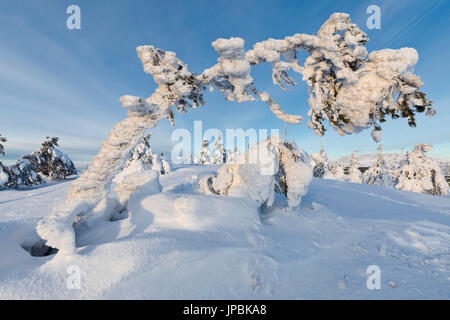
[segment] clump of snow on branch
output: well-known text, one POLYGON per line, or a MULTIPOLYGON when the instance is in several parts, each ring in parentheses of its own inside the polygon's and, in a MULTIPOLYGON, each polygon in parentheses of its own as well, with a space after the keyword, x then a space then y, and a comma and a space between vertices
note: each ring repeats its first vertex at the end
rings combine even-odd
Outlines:
POLYGON ((381 129, 380 122, 385 122, 385 115, 390 115, 394 118, 407 117, 410 125, 415 126, 414 112, 427 111, 427 115, 433 115, 434 111, 431 107, 431 103, 419 89, 423 84, 418 76, 411 73, 419 57, 415 49, 409 48, 394 50, 388 49, 372 52, 366 59, 367 51, 363 46, 368 40, 366 34, 350 21, 349 15, 344 13, 334 13, 318 31, 317 36, 304 34, 296 34, 280 40, 271 39, 255 44, 253 49, 246 53, 247 60, 253 65, 268 61, 273 67, 273 82, 284 88, 295 83, 286 71, 292 70, 303 75, 308 87, 310 109, 308 113, 311 119, 308 124, 319 136, 325 132, 323 121, 328 120, 332 127, 342 135, 346 134, 357 133, 366 128, 375 127, 372 136, 376 142, 381 138, 381 129), (306 60, 304 66, 300 66, 297 57, 297 49, 306 50, 310 55, 306 60))
POLYGON ((395 170, 393 175, 396 180, 395 184, 395 188, 408 191, 417 192, 435 195, 447 195, 449 192, 449 186, 438 164, 427 156, 426 153, 432 149, 432 145, 422 144, 417 144, 412 152, 408 152, 405 157, 401 162, 398 168, 395 170))
MULTIPOLYGON (((175 53, 159 49, 152 46, 141 46, 137 48, 137 53, 142 63, 145 72, 151 74, 158 86, 154 93, 145 101, 151 108, 158 109, 160 114, 166 114, 169 118, 173 120, 173 115, 170 109, 172 105, 176 107, 178 111, 182 113, 186 112, 188 108, 195 107, 203 104, 203 96, 202 92, 205 87, 197 78, 195 74, 187 71, 187 65, 177 58, 175 53)), ((146 112, 147 106, 141 111, 146 112)))
POLYGON ((240 102, 256 100, 254 96, 258 96, 261 100, 267 104, 276 117, 286 122, 294 124, 300 123, 302 116, 290 115, 283 112, 280 106, 271 98, 267 92, 259 92, 253 85, 253 79, 250 74, 251 68, 250 63, 246 57, 244 47, 244 40, 240 38, 232 38, 228 39, 218 39, 211 44, 219 54, 218 63, 212 67, 204 71, 198 78, 207 85, 217 88, 225 97, 227 100, 240 102))

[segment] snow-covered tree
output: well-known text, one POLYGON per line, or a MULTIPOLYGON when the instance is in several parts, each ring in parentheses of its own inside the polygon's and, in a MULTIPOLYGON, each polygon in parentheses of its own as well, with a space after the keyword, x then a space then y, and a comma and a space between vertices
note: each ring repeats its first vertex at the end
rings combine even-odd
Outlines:
POLYGON ((377 148, 377 154, 376 161, 369 168, 369 169, 364 172, 363 177, 363 182, 367 184, 373 185, 384 186, 391 186, 391 175, 388 168, 386 167, 386 163, 383 156, 382 150, 382 146, 380 143, 377 148))
POLYGON ((202 143, 202 146, 199 153, 198 158, 198 164, 205 165, 211 164, 210 154, 209 143, 207 139, 204 139, 202 143))
POLYGON ((152 154, 152 170, 154 170, 160 172, 160 173, 164 171, 163 168, 162 163, 161 163, 159 155, 155 153, 156 154, 152 154))
POLYGON ((16 164, 6 167, 0 168, 0 170, 4 170, 4 175, 3 179, 8 178, 8 180, 2 184, 5 189, 6 188, 18 189, 25 188, 46 183, 46 182, 40 175, 35 172, 33 167, 28 159, 24 158, 20 158, 16 164))
POLYGON ((27 160, 35 171, 43 176, 52 180, 58 180, 65 179, 66 177, 77 173, 75 166, 67 154, 64 153, 57 149, 59 137, 46 137, 44 140, 40 149, 28 155, 22 156, 20 160, 27 160))
POLYGON ((141 140, 134 149, 130 152, 122 171, 119 172, 114 179, 114 181, 116 184, 116 188, 121 188, 119 185, 121 184, 125 177, 135 172, 142 172, 146 170, 150 170, 154 167, 154 163, 153 159, 154 155, 152 152, 150 144, 151 133, 149 132, 143 136, 141 140))
MULTIPOLYGON (((171 167, 169 163, 166 159, 163 153, 158 154, 154 152, 151 156, 151 169, 158 172, 162 175, 169 174, 171 171, 171 167)), ((145 168, 146 169, 149 167, 145 168)))
POLYGON ((310 156, 312 158, 314 166, 314 177, 316 177, 323 178, 326 173, 330 170, 328 162, 328 160, 327 155, 322 145, 320 152, 321 153, 311 153, 310 156))
POLYGON ((160 156, 162 168, 162 170, 161 174, 166 175, 164 174, 169 174, 171 172, 171 168, 170 164, 163 153, 161 153, 160 156))
POLYGON ((218 171, 217 176, 211 174, 204 176, 205 181, 199 181, 203 191, 208 191, 212 193, 224 195, 234 195, 248 197, 252 199, 260 206, 264 205, 268 207, 272 206, 275 198, 275 190, 282 194, 286 197, 289 207, 297 207, 300 203, 301 197, 307 193, 308 187, 312 177, 312 169, 309 165, 310 161, 309 156, 300 148, 290 142, 281 140, 281 136, 273 136, 268 139, 259 143, 246 151, 246 154, 242 155, 240 161, 233 163, 223 165, 218 171), (245 162, 246 157, 250 162, 245 162))
POLYGON ((271 39, 254 44, 253 49, 245 52, 244 40, 240 38, 218 39, 211 44, 219 56, 217 64, 203 71, 200 75, 190 72, 185 64, 172 52, 162 50, 149 45, 137 47, 137 52, 145 71, 152 75, 158 87, 148 99, 126 95, 120 99, 124 107, 128 109, 129 117, 115 126, 91 165, 71 187, 67 195, 67 200, 59 205, 52 214, 38 224, 37 232, 51 246, 58 247, 60 254, 73 252, 75 247, 74 220, 84 212, 91 209, 108 195, 112 180, 121 168, 130 151, 138 142, 146 131, 155 127, 160 119, 169 119, 173 124, 174 118, 172 107, 183 113, 189 109, 203 104, 203 91, 208 87, 217 89, 227 100, 241 102, 259 99, 267 104, 272 113, 282 121, 293 124, 299 124, 303 116, 286 114, 267 92, 257 90, 251 75, 251 67, 266 62, 272 64, 272 80, 283 88, 296 84, 287 71, 293 71, 301 74, 308 87, 310 109, 308 113, 310 120, 308 124, 319 135, 325 134, 324 121, 328 121, 332 127, 342 135, 356 133, 373 126, 372 136, 377 142, 381 136, 381 123, 385 121, 385 114, 393 118, 406 117, 411 126, 415 125, 415 112, 427 111, 427 115, 434 114, 431 103, 419 89, 422 85, 420 78, 412 73, 418 58, 417 52, 411 48, 377 50, 368 55, 364 45, 368 40, 365 33, 350 21, 349 15, 344 13, 333 13, 316 34, 297 34, 281 39, 271 39), (298 63, 297 50, 305 50, 309 55, 303 66, 298 63))
POLYGON ((192 164, 193 161, 192 156, 190 152, 187 152, 185 161, 186 161, 187 164, 192 164))
POLYGON ((446 176, 450 176, 450 163, 448 162, 446 163, 442 163, 441 166, 443 173, 446 176))
MULTIPOLYGON (((7 171, 3 165, 1 161, 0 162, 0 190, 4 188, 6 188, 6 183, 8 182, 9 178, 7 171)), ((0 153, 1 155, 5 155, 4 147, 3 142, 4 144, 7 140, 7 138, 2 136, 0 133, 0 153)))
POLYGON ((237 146, 234 146, 233 150, 228 150, 227 152, 226 163, 234 163, 238 162, 239 157, 240 159, 241 154, 237 146))
POLYGON ((3 136, 0 133, 0 153, 1 155, 5 155, 4 146, 3 144, 6 142, 7 142, 7 138, 3 136))
POLYGON ((344 170, 344 168, 341 163, 337 161, 338 162, 336 162, 330 166, 330 170, 329 171, 325 173, 324 178, 327 179, 333 180, 344 181, 346 180, 346 176, 344 170))
POLYGON ((362 183, 362 175, 360 169, 359 171, 359 166, 357 158, 355 153, 353 151, 352 156, 350 166, 348 170, 348 181, 354 183, 362 183))
POLYGON ((216 138, 214 142, 214 151, 211 163, 217 165, 221 165, 225 162, 226 158, 226 153, 223 144, 222 139, 222 135, 219 133, 216 138))
MULTIPOLYGON (((0 161, 0 190, 2 189, 11 188, 15 189, 26 188, 31 186, 45 183, 45 181, 40 175, 36 173, 28 160, 23 158, 20 158, 17 163, 11 166, 4 166, 0 161)), ((3 137, 0 135, 0 154, 5 154, 3 145, 1 143, 7 141, 6 137, 3 137)))
POLYGON ((395 170, 393 175, 395 179, 395 188, 403 190, 428 194, 437 195, 447 195, 449 192, 449 186, 438 164, 433 160, 426 156, 426 153, 432 149, 432 145, 423 144, 419 144, 414 147, 413 152, 408 152, 396 170, 395 170))
POLYGON ((0 162, 0 190, 7 188, 7 184, 9 180, 8 168, 1 163, 3 162, 0 162))
POLYGON ((130 156, 127 160, 125 167, 127 168, 132 167, 137 165, 142 166, 147 169, 151 169, 152 165, 152 157, 153 155, 150 144, 151 132, 149 132, 143 137, 141 141, 131 153, 130 151, 130 156))

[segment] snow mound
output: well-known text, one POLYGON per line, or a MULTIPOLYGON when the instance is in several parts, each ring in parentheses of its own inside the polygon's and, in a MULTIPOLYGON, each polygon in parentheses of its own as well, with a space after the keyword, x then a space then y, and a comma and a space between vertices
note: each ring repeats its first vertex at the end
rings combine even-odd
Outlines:
POLYGON ((294 144, 287 141, 282 141, 280 136, 273 136, 265 140, 250 148, 242 155, 233 161, 234 163, 223 165, 218 171, 217 176, 207 175, 203 176, 200 182, 201 189, 206 193, 210 193, 248 197, 254 201, 259 207, 264 206, 269 207, 273 205, 275 198, 275 191, 282 193, 287 197, 289 207, 295 207, 299 205, 302 197, 307 193, 308 186, 312 178, 312 169, 309 164, 310 159, 306 152, 294 144))

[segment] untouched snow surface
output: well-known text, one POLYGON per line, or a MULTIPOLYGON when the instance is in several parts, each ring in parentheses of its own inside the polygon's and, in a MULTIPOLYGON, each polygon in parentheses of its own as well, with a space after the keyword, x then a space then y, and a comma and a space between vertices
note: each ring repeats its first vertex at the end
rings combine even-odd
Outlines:
POLYGON ((77 256, 59 256, 33 257, 20 246, 29 245, 38 240, 35 229, 38 219, 49 214, 54 206, 62 202, 69 187, 68 182, 22 191, 0 191, 0 299, 28 298, 43 299, 61 298, 82 299, 136 298, 141 299, 177 298, 296 299, 351 299, 450 298, 450 197, 438 197, 366 185, 320 179, 313 179, 307 195, 303 197, 301 207, 290 211, 284 199, 278 195, 272 208, 259 211, 250 199, 203 194, 198 190, 197 177, 201 172, 217 170, 216 166, 190 166, 177 169, 170 174, 160 177, 163 193, 133 196, 128 203, 129 212, 120 219, 98 219, 77 230, 77 256), (370 290, 366 288, 367 275, 366 270, 369 265, 378 265, 381 270, 381 290, 370 290), (81 289, 68 289, 66 283, 70 276, 68 267, 77 265, 81 273, 81 289))

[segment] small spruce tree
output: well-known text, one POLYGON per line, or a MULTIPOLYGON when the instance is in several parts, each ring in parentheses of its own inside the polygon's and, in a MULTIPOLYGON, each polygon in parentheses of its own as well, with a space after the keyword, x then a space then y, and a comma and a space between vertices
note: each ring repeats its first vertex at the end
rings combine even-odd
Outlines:
POLYGON ((161 174, 169 174, 171 171, 171 167, 164 154, 165 153, 161 153, 160 156, 161 160, 162 170, 161 174))
POLYGON ((375 163, 370 166, 368 170, 364 172, 363 177, 363 182, 367 184, 381 186, 387 186, 391 185, 391 176, 389 170, 386 166, 386 163, 383 156, 382 150, 382 146, 380 143, 377 148, 377 155, 375 163))
POLYGON ((330 165, 330 169, 329 171, 325 173, 324 178, 327 179, 333 180, 344 181, 346 180, 346 177, 343 166, 342 165, 340 162, 337 162, 332 165, 330 165))
MULTIPOLYGON (((6 184, 9 180, 9 176, 6 170, 1 161, 0 162, 0 189, 6 188, 6 184)), ((0 153, 1 155, 5 155, 5 151, 3 143, 4 144, 7 140, 7 138, 3 136, 0 133, 0 153)))
POLYGON ((150 132, 144 136, 141 141, 136 147, 130 154, 130 156, 127 160, 125 167, 130 167, 138 165, 142 165, 144 168, 151 169, 152 165, 152 156, 153 156, 150 144, 151 132, 150 132))
POLYGON ((311 157, 313 161, 314 167, 313 173, 314 177, 316 177, 323 178, 325 175, 330 169, 328 162, 327 154, 326 153, 322 144, 320 151, 320 153, 311 153, 311 157))
POLYGON ((7 138, 3 136, 0 133, 0 153, 1 155, 5 155, 4 147, 3 143, 7 142, 7 138))
POLYGON ((212 164, 218 165, 222 165, 225 161, 226 160, 225 151, 222 140, 222 137, 220 133, 219 133, 215 140, 214 145, 214 152, 212 160, 212 164))
POLYGON ((198 158, 198 163, 204 165, 210 164, 211 163, 210 154, 209 143, 207 139, 204 139, 202 145, 202 147, 199 153, 198 158))

